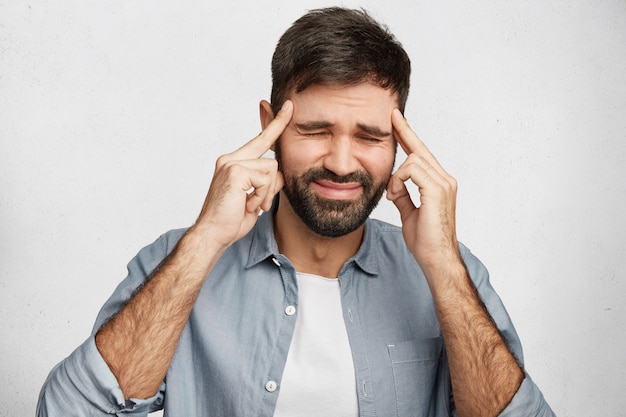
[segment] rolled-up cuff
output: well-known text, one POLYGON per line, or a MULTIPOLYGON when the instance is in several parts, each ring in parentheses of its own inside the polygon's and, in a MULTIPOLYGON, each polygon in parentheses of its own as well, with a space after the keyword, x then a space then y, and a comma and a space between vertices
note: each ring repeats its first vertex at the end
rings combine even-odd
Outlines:
POLYGON ((147 416, 151 405, 156 401, 160 393, 148 399, 125 399, 117 380, 100 354, 95 344, 95 339, 92 335, 67 358, 52 370, 42 390, 38 407, 38 416, 77 415, 97 415, 98 411, 104 414, 116 414, 121 413, 132 416, 147 416))
POLYGON ((555 417, 554 413, 544 398, 540 390, 532 380, 527 373, 519 389, 509 404, 500 415, 500 417, 517 417, 521 416, 534 417, 555 417))

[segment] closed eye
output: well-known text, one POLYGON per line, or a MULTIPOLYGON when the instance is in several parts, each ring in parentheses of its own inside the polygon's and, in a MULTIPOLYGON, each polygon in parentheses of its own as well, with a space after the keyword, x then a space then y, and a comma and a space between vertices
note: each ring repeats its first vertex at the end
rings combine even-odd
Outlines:
POLYGON ((320 137, 329 135, 329 133, 327 132, 323 132, 316 132, 300 133, 304 136, 309 137, 320 137))
POLYGON ((307 137, 321 137, 330 134, 328 129, 334 125, 328 121, 318 120, 311 121, 302 123, 295 123, 296 131, 301 135, 307 137))
POLYGON ((377 137, 365 136, 358 136, 358 139, 368 142, 374 143, 378 143, 382 142, 382 139, 376 138, 377 137))

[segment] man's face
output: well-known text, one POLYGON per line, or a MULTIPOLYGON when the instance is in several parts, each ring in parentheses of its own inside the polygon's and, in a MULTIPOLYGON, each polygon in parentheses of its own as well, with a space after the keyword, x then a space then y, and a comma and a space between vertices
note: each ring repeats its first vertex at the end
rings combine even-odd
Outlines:
POLYGON ((397 105, 396 96, 389 91, 368 83, 355 86, 341 87, 313 86, 290 97, 294 105, 293 117, 276 145, 276 157, 285 179, 283 191, 294 211, 311 230, 320 235, 330 237, 342 236, 355 230, 362 225, 381 198, 391 174, 395 158, 396 145, 392 135, 391 112, 397 105))

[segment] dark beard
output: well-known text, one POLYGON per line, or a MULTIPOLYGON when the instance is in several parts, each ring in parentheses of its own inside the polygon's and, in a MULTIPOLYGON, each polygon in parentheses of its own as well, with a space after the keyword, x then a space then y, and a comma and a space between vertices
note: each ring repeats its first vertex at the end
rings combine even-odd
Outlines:
POLYGON ((316 234, 327 237, 339 237, 355 231, 363 224, 377 205, 385 190, 389 177, 382 182, 375 184, 370 174, 365 171, 358 171, 345 176, 338 176, 334 173, 324 168, 313 168, 298 177, 285 174, 282 165, 279 146, 276 146, 276 155, 279 165, 279 169, 283 172, 285 183, 283 190, 294 211, 307 226, 316 234), (313 181, 328 180, 338 183, 356 182, 362 185, 362 193, 356 200, 334 200, 323 198, 317 195, 310 185, 313 181))

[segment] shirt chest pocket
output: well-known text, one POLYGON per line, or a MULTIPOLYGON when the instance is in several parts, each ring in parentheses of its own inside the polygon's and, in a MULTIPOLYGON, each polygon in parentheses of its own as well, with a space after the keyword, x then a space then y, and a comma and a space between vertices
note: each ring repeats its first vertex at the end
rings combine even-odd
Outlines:
POLYGON ((421 416, 428 416, 431 410, 432 402, 437 395, 436 388, 438 384, 440 363, 442 356, 442 348, 443 344, 441 338, 431 338, 402 342, 387 346, 393 372, 397 413, 398 417, 410 416, 414 417, 421 416))

